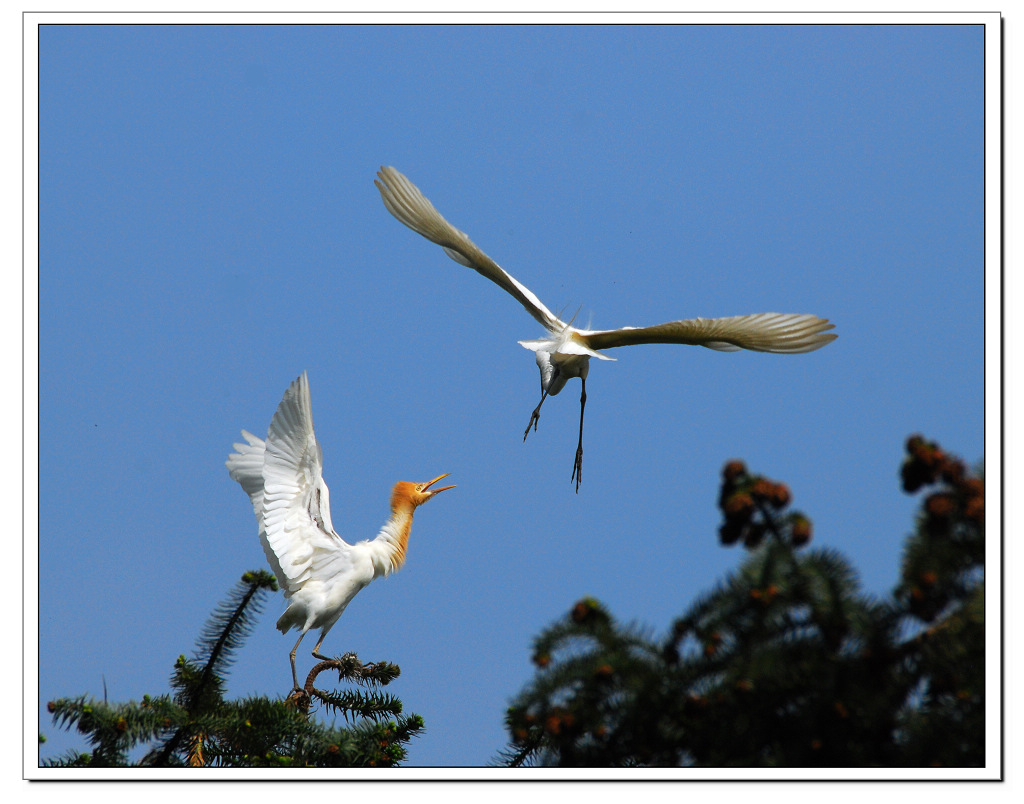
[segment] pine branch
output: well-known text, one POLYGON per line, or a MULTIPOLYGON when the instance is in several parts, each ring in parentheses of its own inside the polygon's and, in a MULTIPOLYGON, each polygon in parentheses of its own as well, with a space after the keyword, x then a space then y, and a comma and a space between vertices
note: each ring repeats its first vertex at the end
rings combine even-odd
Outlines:
POLYGON ((196 660, 203 664, 202 673, 194 689, 188 692, 189 700, 183 702, 188 710, 201 699, 212 680, 233 663, 233 654, 251 632, 255 618, 261 613, 266 591, 277 591, 278 587, 276 580, 269 572, 259 570, 245 573, 236 587, 229 595, 228 599, 219 603, 215 612, 203 627, 196 652, 196 660))
MULTIPOLYGON (((180 656, 171 685, 178 689, 177 700, 192 719, 203 709, 207 710, 216 706, 223 697, 222 680, 217 671, 226 667, 233 652, 251 631, 253 618, 258 615, 262 605, 264 592, 278 590, 276 579, 267 571, 259 570, 245 573, 227 599, 221 603, 206 624, 198 641, 197 659, 204 662, 202 670, 196 679, 192 664, 180 656)), ((153 757, 152 765, 165 767, 185 742, 190 763, 201 760, 199 737, 201 733, 188 724, 182 724, 153 757)))
POLYGON ((726 464, 719 503, 725 518, 718 537, 726 546, 741 541, 748 554, 738 569, 699 597, 658 641, 634 628, 622 628, 596 600, 578 602, 571 617, 559 619, 535 638, 532 657, 537 673, 506 713, 510 744, 498 755, 505 766, 539 763, 569 766, 841 766, 976 765, 984 762, 984 498, 984 483, 934 446, 912 438, 902 476, 908 492, 933 483, 940 487, 926 498, 905 554, 900 585, 893 596, 880 601, 862 592, 855 568, 835 549, 802 550, 811 538, 810 520, 789 509, 789 488, 748 472, 738 460, 726 464), (910 618, 918 625, 908 633, 910 618))
POLYGON ((399 715, 402 711, 402 703, 397 697, 389 695, 367 695, 357 691, 327 692, 313 689, 313 693, 328 710, 339 713, 347 720, 354 720, 361 717, 379 720, 399 715))
POLYGON ((276 588, 269 573, 247 573, 225 603, 220 604, 201 635, 197 661, 179 656, 172 679, 174 696, 144 697, 142 702, 110 705, 84 697, 52 701, 48 706, 58 728, 76 727, 94 747, 91 753, 72 752, 44 763, 56 767, 107 767, 128 765, 128 751, 146 742, 153 745, 137 764, 145 766, 300 767, 379 767, 396 765, 406 757, 405 744, 425 728, 419 715, 403 716, 399 698, 376 691, 400 676, 400 667, 385 661, 363 665, 353 653, 318 665, 309 676, 310 694, 303 693, 304 704, 295 697, 282 701, 259 696, 232 701, 224 700, 222 670, 230 663, 231 653, 249 632, 251 620, 259 610, 262 590, 276 588), (371 692, 320 692, 311 686, 318 673, 328 669, 338 670, 339 678, 369 688, 371 692), (342 728, 327 726, 308 716, 309 701, 315 696, 355 725, 342 728))

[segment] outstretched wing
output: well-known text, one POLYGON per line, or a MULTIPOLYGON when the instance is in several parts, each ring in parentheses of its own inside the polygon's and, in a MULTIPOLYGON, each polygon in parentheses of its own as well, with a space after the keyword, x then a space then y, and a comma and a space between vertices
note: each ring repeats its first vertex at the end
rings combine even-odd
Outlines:
POLYGON ((311 579, 318 579, 320 566, 337 562, 324 560, 337 558, 348 564, 350 547, 335 532, 331 521, 328 489, 322 478, 322 451, 314 435, 308 379, 305 371, 286 392, 272 420, 266 441, 263 465, 263 527, 269 547, 278 560, 288 592, 294 591, 311 579))
POLYGON ((520 302, 530 315, 549 331, 559 331, 566 326, 528 289, 506 272, 472 242, 467 235, 449 224, 417 187, 401 173, 392 167, 381 167, 374 182, 380 192, 384 205, 395 218, 427 239, 441 246, 449 257, 459 263, 476 271, 497 284, 520 302))
POLYGON ((667 343, 697 345, 720 351, 737 351, 742 349, 776 353, 803 353, 820 349, 838 336, 826 331, 835 328, 828 320, 809 314, 763 313, 710 319, 700 318, 669 322, 649 327, 597 331, 577 330, 576 337, 594 350, 646 343, 667 343))

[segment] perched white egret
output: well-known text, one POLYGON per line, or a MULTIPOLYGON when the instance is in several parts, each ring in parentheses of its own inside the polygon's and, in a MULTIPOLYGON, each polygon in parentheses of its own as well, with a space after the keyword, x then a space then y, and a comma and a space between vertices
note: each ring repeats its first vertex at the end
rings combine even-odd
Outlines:
POLYGON ((777 353, 801 353, 815 351, 838 337, 825 331, 835 328, 827 320, 808 314, 763 313, 710 319, 700 318, 674 321, 647 327, 629 327, 599 331, 581 329, 559 319, 528 289, 511 276, 474 244, 466 234, 449 224, 412 182, 393 167, 382 167, 375 182, 386 208, 399 221, 427 239, 441 246, 450 258, 490 279, 516 299, 547 331, 542 339, 518 341, 522 346, 534 352, 540 372, 542 396, 531 416, 524 435, 524 442, 532 427, 536 431, 541 407, 546 397, 558 394, 570 378, 581 378, 579 438, 571 480, 575 479, 577 494, 581 480, 583 420, 590 358, 614 360, 598 350, 645 343, 663 343, 697 345, 719 351, 748 350, 777 353))
POLYGON ((299 689, 295 664, 296 651, 307 631, 319 627, 322 633, 311 655, 319 659, 329 658, 318 653, 325 637, 357 593, 375 579, 388 576, 404 564, 415 509, 452 485, 431 490, 431 486, 448 475, 443 474, 426 483, 397 482, 391 494, 391 516, 374 539, 348 544, 336 533, 331 520, 328 488, 322 477, 322 450, 314 435, 308 378, 305 372, 290 385, 275 413, 265 442, 243 429, 246 444, 236 444, 226 463, 230 474, 250 497, 259 526, 259 536, 267 559, 290 604, 275 625, 283 634, 295 627, 301 634, 290 654, 294 688, 299 689))

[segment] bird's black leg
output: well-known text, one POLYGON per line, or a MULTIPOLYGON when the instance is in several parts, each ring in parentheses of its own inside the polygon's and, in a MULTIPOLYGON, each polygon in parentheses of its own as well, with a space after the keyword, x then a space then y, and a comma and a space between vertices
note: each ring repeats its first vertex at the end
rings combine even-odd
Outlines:
POLYGON ((580 417, 578 449, 577 448, 573 472, 571 480, 575 479, 577 495, 581 481, 582 469, 582 460, 583 450, 582 445, 583 427, 584 411, 586 400, 585 379, 580 378, 583 386, 580 401, 581 410, 580 417))
POLYGON ((534 410, 529 416, 529 424, 526 425, 526 432, 522 433, 522 438, 525 442, 530 427, 534 428, 534 432, 537 432, 537 424, 541 418, 541 406, 544 405, 544 400, 548 398, 548 389, 551 385, 558 377, 558 365, 556 364, 547 385, 541 385, 541 399, 534 410))
POLYGON ((532 413, 528 424, 524 434, 524 443, 531 430, 531 426, 535 432, 538 420, 539 422, 539 413, 542 405, 549 391, 544 390, 540 401, 532 413))

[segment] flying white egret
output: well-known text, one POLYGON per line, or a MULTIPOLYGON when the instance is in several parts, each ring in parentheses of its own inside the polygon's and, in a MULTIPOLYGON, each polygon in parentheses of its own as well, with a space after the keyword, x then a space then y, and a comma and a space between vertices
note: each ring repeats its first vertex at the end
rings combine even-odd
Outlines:
POLYGON ((267 559, 290 604, 275 625, 283 634, 294 627, 302 632, 290 654, 294 688, 299 689, 295 664, 296 651, 308 630, 319 627, 322 633, 311 655, 319 659, 329 658, 318 653, 325 637, 357 593, 375 579, 387 576, 403 566, 415 509, 440 492, 454 487, 429 488, 448 474, 443 474, 426 483, 397 482, 391 494, 391 516, 374 539, 348 544, 336 533, 331 520, 328 488, 322 477, 322 450, 314 435, 308 377, 305 372, 290 385, 275 413, 265 442, 243 429, 246 444, 236 444, 226 463, 230 474, 248 494, 257 517, 260 539, 267 559))
POLYGON ((581 480, 583 420, 590 358, 614 360, 597 350, 646 343, 663 343, 697 345, 719 351, 748 350, 777 353, 800 353, 814 351, 838 337, 825 331, 835 328, 827 320, 808 314, 763 313, 710 319, 698 318, 674 321, 647 327, 627 327, 611 330, 584 330, 559 319, 528 289, 506 272, 472 242, 466 234, 449 224, 414 184, 393 167, 382 167, 375 182, 386 208, 399 221, 427 239, 441 246, 450 258, 490 279, 516 299, 548 331, 545 338, 518 342, 527 349, 534 351, 540 372, 542 396, 531 416, 524 435, 524 442, 532 427, 536 431, 541 406, 548 395, 557 395, 571 377, 581 378, 579 439, 571 480, 575 478, 577 494, 581 480))

